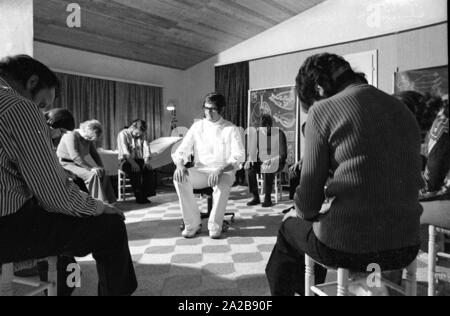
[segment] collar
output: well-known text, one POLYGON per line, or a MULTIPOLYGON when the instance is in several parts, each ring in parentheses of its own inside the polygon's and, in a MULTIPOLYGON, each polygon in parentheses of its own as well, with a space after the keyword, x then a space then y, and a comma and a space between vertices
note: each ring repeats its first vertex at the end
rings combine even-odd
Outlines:
POLYGON ((4 78, 0 76, 0 90, 2 91, 6 91, 6 92, 15 96, 20 96, 20 95, 17 91, 13 89, 9 83, 4 78))
POLYGON ((205 118, 204 121, 209 124, 214 125, 220 125, 224 122, 224 118, 222 116, 218 121, 214 122, 212 122, 205 118))

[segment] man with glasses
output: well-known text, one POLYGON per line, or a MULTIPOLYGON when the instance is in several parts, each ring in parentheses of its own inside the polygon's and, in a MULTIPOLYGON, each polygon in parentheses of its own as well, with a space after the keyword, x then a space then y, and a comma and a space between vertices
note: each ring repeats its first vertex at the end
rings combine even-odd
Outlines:
POLYGON ((185 225, 185 229, 181 235, 186 238, 194 238, 201 230, 201 215, 193 193, 193 189, 202 189, 206 187, 212 187, 214 191, 213 195, 214 205, 210 216, 208 228, 210 237, 214 239, 220 239, 222 231, 223 220, 231 188, 235 180, 235 173, 239 166, 245 159, 245 152, 240 131, 234 124, 223 119, 221 115, 226 105, 224 96, 213 92, 206 97, 203 106, 205 118, 195 123, 184 138, 183 142, 172 157, 177 167, 174 176, 174 184, 179 197, 185 225), (194 167, 188 170, 185 165, 189 162, 189 157, 193 154, 195 159, 194 167))

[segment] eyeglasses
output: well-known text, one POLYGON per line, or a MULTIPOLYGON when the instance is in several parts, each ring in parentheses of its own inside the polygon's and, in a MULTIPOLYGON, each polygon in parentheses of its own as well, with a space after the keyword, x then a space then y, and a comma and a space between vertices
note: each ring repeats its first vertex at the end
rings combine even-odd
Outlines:
POLYGON ((204 111, 214 112, 218 112, 219 111, 217 107, 216 109, 214 106, 214 108, 203 106, 204 111))

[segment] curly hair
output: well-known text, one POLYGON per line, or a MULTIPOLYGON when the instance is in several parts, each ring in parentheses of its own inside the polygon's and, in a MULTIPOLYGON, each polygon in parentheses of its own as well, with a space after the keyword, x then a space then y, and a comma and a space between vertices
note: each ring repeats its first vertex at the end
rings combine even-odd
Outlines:
POLYGON ((102 136, 103 130, 102 126, 100 122, 96 120, 90 120, 80 124, 80 133, 81 131, 83 137, 86 137, 96 139, 100 138, 102 136))
POLYGON ((360 75, 355 74, 349 63, 342 57, 334 54, 325 53, 310 56, 302 65, 296 78, 296 86, 298 95, 302 103, 303 107, 307 112, 313 103, 323 98, 319 93, 317 88, 319 84, 324 89, 325 97, 330 97, 336 94, 345 84, 355 80, 362 81, 360 75))

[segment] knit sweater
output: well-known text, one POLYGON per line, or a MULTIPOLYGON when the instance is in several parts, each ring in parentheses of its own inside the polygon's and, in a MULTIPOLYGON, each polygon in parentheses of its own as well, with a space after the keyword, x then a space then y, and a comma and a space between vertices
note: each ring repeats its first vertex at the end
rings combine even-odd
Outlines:
POLYGON ((329 248, 352 254, 364 254, 415 246, 420 244, 420 219, 422 208, 418 200, 418 194, 421 184, 420 130, 414 117, 403 103, 383 92, 369 85, 352 85, 336 95, 313 105, 310 110, 306 128, 306 145, 300 185, 296 192, 295 201, 298 214, 306 220, 314 221, 314 231, 319 240, 329 248), (325 195, 334 199, 327 214, 320 214, 325 195), (334 172, 334 178, 328 179, 330 169, 334 172))

